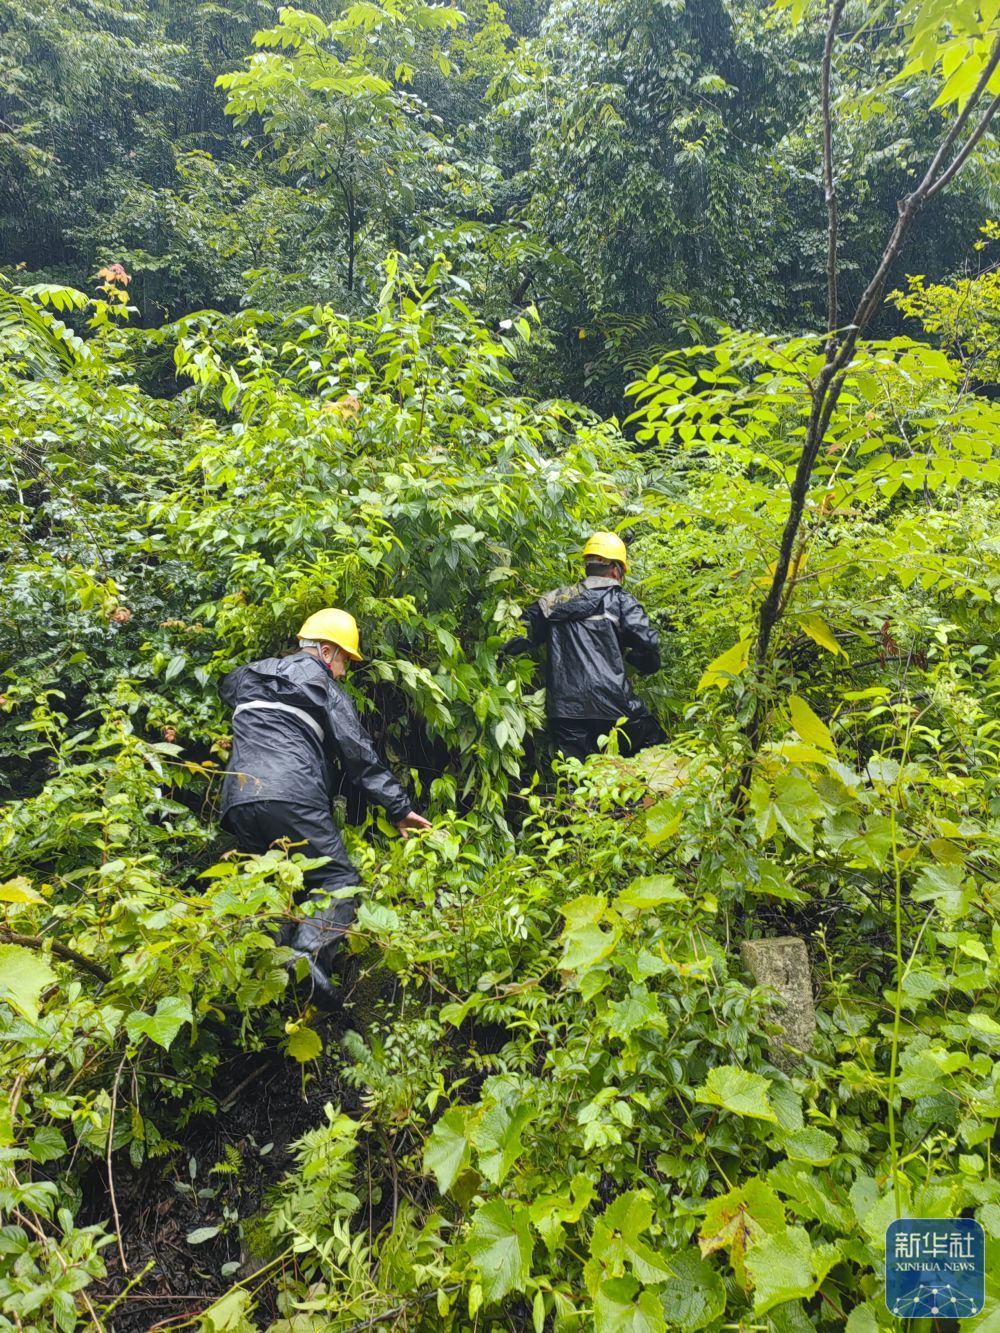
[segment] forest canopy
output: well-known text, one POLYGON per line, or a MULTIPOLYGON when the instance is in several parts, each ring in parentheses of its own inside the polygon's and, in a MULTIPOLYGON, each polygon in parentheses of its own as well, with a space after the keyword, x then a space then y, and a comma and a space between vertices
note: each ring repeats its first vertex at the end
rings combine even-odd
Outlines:
MULTIPOLYGON (((996 279, 1000 10, 991 3, 713 0, 392 0, 277 6, 261 0, 0 0, 0 1309, 0 1329, 308 1333, 368 1329, 825 1330, 872 1333, 906 1317, 967 1317, 972 1309, 887 1306, 885 1229, 896 1218, 975 1220, 995 1261, 1000 1203, 992 1156, 1000 1110, 997 869, 1000 804, 1000 285, 996 279), (237 665, 289 652, 306 617, 334 605, 357 617, 365 656, 343 682, 375 746, 433 827, 407 839, 349 782, 332 807, 364 892, 334 977, 343 1002, 326 1018, 304 1002, 274 923, 293 918, 312 861, 287 845, 243 856, 217 819, 233 729, 218 684, 237 665), (562 757, 551 740, 542 661, 502 652, 541 595, 582 578, 582 544, 597 530, 628 542, 627 581, 659 637, 662 665, 635 686, 667 738, 633 755, 614 721, 589 760, 562 757), (816 1028, 805 1040, 747 947, 792 937, 802 948, 816 1028)), ((1000 1267, 991 1261, 970 1328, 1000 1324, 1000 1267)))

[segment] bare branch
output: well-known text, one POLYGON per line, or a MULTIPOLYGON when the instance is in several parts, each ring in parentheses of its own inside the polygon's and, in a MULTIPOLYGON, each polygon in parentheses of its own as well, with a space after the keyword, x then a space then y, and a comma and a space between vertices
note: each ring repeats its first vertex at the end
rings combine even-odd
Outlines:
POLYGON ((926 199, 933 198, 941 189, 945 188, 960 170, 1000 109, 1000 94, 998 94, 990 104, 976 128, 952 163, 935 183, 927 192, 926 199))
MULTIPOLYGON (((954 145, 977 106, 1000 61, 1000 36, 998 36, 991 51, 990 56, 975 87, 962 111, 957 115, 952 126, 931 162, 920 185, 915 193, 926 193, 934 183, 942 167, 948 158, 954 145)), ((987 124, 990 113, 987 111, 987 124)))
MULTIPOLYGON (((972 93, 945 136, 916 189, 899 202, 897 219, 875 272, 857 304, 853 320, 839 343, 831 336, 827 341, 826 360, 811 390, 812 401, 804 443, 791 488, 791 502, 771 583, 759 612, 755 659, 759 666, 766 662, 772 633, 790 600, 785 594, 792 557, 804 511, 811 476, 861 334, 881 303, 885 281, 919 212, 930 199, 957 175, 1000 109, 1000 95, 993 98, 965 143, 952 159, 954 147, 975 112, 1000 61, 1000 35, 972 93)), ((836 196, 832 160, 832 120, 830 112, 830 75, 835 28, 843 7, 835 1, 827 31, 823 64, 823 132, 824 176, 828 214, 828 331, 832 333, 836 319, 836 196)), ((743 806, 749 784, 753 759, 760 744, 766 711, 760 699, 745 730, 750 749, 732 797, 738 808, 743 806)))

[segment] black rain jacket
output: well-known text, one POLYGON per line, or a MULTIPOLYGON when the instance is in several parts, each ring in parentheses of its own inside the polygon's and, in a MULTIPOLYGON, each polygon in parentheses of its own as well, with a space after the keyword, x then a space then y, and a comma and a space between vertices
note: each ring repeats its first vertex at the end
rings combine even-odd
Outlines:
POLYGON ((547 717, 614 720, 620 717, 637 718, 649 712, 632 690, 625 673, 626 660, 642 674, 651 674, 660 668, 659 636, 636 599, 614 579, 590 576, 581 582, 547 593, 525 612, 528 635, 509 641, 504 651, 516 653, 547 645, 546 706, 547 717))
POLYGON ((413 808, 410 798, 379 758, 353 704, 317 658, 302 652, 283 658, 266 658, 234 669, 220 681, 220 698, 234 710, 232 751, 222 789, 221 810, 224 827, 226 812, 235 805, 255 801, 297 802, 328 811, 334 790, 334 769, 336 765, 375 802, 384 807, 391 821, 398 822, 413 808))

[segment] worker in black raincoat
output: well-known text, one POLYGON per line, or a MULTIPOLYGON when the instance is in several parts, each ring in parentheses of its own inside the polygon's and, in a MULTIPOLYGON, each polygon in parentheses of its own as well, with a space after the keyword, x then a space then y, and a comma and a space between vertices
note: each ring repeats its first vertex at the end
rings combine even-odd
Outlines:
POLYGON ((300 650, 291 656, 258 660, 230 671, 220 682, 220 696, 233 710, 233 747, 222 789, 221 822, 246 853, 261 854, 277 841, 287 839, 303 856, 328 858, 326 865, 306 872, 303 880, 317 909, 281 934, 280 940, 305 961, 314 1001, 331 1008, 336 996, 328 977, 332 956, 356 914, 354 895, 329 899, 328 894, 361 884, 333 821, 331 805, 337 768, 383 808, 404 837, 431 824, 413 810, 411 800, 377 755, 351 700, 337 683, 346 673, 347 660, 361 661, 357 624, 351 614, 329 607, 307 618, 298 635, 300 650))
POLYGON ((527 634, 510 640, 500 651, 505 656, 547 647, 546 678, 546 711, 549 734, 554 744, 565 756, 582 759, 598 750, 598 737, 607 734, 620 718, 624 718, 619 752, 629 755, 666 739, 658 722, 635 695, 626 676, 626 661, 642 674, 651 674, 660 668, 659 636, 638 601, 620 586, 628 567, 626 545, 615 533, 597 532, 587 541, 583 552, 586 577, 581 582, 546 593, 525 612, 527 634))

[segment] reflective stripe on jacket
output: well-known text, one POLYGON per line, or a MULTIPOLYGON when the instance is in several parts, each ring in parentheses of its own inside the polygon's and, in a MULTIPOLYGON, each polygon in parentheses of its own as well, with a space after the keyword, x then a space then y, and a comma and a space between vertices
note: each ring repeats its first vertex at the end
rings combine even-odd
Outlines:
POLYGON ((397 823, 413 808, 411 800, 377 754, 350 699, 315 656, 302 652, 283 658, 263 659, 237 668, 222 678, 219 689, 221 700, 233 709, 233 748, 222 790, 222 817, 232 806, 251 801, 284 801, 329 808, 333 793, 331 763, 336 765, 397 823))

